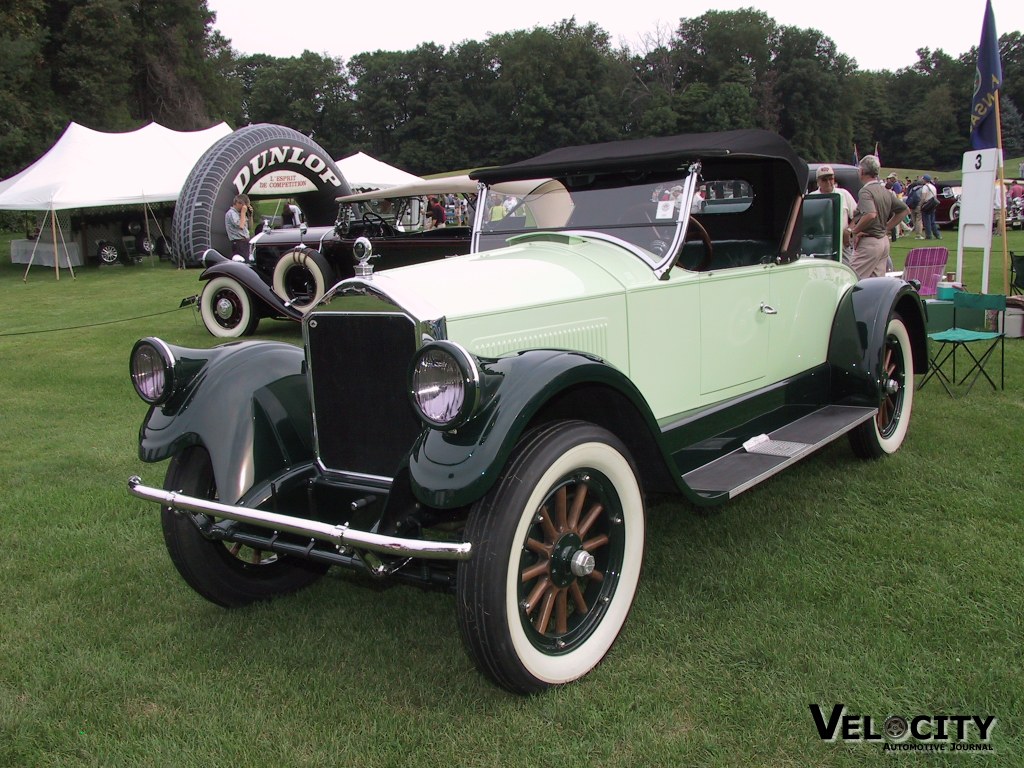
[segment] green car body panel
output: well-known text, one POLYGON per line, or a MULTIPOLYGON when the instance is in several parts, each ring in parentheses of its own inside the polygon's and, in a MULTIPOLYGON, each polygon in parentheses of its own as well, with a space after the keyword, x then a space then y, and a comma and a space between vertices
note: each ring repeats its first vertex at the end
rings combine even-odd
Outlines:
POLYGON ((178 361, 174 375, 178 380, 175 396, 163 405, 151 406, 139 432, 139 457, 146 462, 159 462, 192 445, 203 445, 209 450, 220 497, 235 502, 254 486, 294 467, 313 462, 312 423, 302 350, 292 345, 273 342, 237 342, 206 350, 175 349, 178 361))

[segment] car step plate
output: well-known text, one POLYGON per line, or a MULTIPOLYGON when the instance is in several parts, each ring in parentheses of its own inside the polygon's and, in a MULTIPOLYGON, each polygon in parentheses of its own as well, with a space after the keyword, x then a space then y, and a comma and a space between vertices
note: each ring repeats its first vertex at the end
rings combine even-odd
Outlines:
POLYGON ((871 418, 877 413, 877 408, 831 405, 822 408, 766 435, 759 435, 746 441, 743 447, 683 475, 683 479, 691 489, 708 498, 727 496, 731 498, 765 480, 871 418))

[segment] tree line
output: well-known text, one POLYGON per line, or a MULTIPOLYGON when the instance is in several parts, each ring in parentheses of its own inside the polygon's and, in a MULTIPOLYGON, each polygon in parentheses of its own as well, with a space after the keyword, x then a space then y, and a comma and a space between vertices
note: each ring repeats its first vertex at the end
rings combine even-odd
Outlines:
MULTIPOLYGON (((153 120, 176 130, 195 130, 223 120, 233 127, 262 122, 283 124, 311 136, 336 158, 363 151, 418 175, 517 160, 560 146, 635 137, 756 127, 781 133, 808 161, 851 162, 855 146, 862 155, 877 148, 885 166, 956 169, 969 144, 969 112, 977 55, 976 48, 955 57, 940 50, 919 48, 915 65, 892 71, 863 71, 820 30, 781 25, 759 10, 711 11, 694 18, 681 18, 676 29, 653 29, 635 49, 613 45, 609 34, 597 25, 568 19, 548 27, 513 31, 446 47, 427 42, 410 51, 373 51, 343 59, 310 52, 292 58, 237 54, 219 31, 205 0, 8 0, 11 10, 0 33, 0 177, 9 176, 32 162, 53 143, 70 120, 104 131, 131 130, 153 120)), ((1008 157, 1024 154, 1024 124, 1017 106, 1024 103, 1024 41, 1019 31, 999 36, 1004 80, 1001 96, 1004 149, 1008 157)))

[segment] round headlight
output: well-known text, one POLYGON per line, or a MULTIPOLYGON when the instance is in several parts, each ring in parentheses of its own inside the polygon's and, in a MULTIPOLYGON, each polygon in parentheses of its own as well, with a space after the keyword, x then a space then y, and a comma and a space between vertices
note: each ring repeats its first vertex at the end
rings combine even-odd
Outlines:
POLYGON ((130 359, 130 371, 133 384, 141 399, 152 404, 162 403, 168 398, 172 390, 173 378, 173 357, 164 343, 157 339, 147 338, 137 342, 132 351, 130 359))
POLYGON ((458 345, 450 342, 438 342, 424 346, 414 358, 411 375, 410 392, 413 403, 422 420, 435 427, 452 429, 465 422, 472 414, 476 406, 479 390, 479 372, 473 359, 468 352, 458 345))

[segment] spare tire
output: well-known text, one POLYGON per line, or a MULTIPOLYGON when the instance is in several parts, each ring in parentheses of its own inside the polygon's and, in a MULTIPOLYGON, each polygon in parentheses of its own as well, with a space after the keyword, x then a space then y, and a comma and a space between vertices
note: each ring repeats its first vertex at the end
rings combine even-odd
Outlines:
POLYGON ((273 289, 276 294, 304 313, 317 304, 335 283, 334 272, 327 260, 318 251, 304 246, 298 246, 283 254, 278 261, 273 272, 273 289))
POLYGON ((309 226, 326 226, 335 223, 337 211, 336 197, 350 193, 351 189, 331 157, 315 142, 293 129, 273 124, 257 124, 242 128, 217 141, 201 157, 184 183, 174 211, 171 240, 174 258, 185 265, 196 266, 207 249, 212 248, 227 256, 231 250, 224 226, 224 216, 236 195, 249 193, 258 188, 264 196, 293 197, 302 209, 309 226), (260 183, 263 178, 279 172, 287 174, 288 178, 265 185, 260 183))

